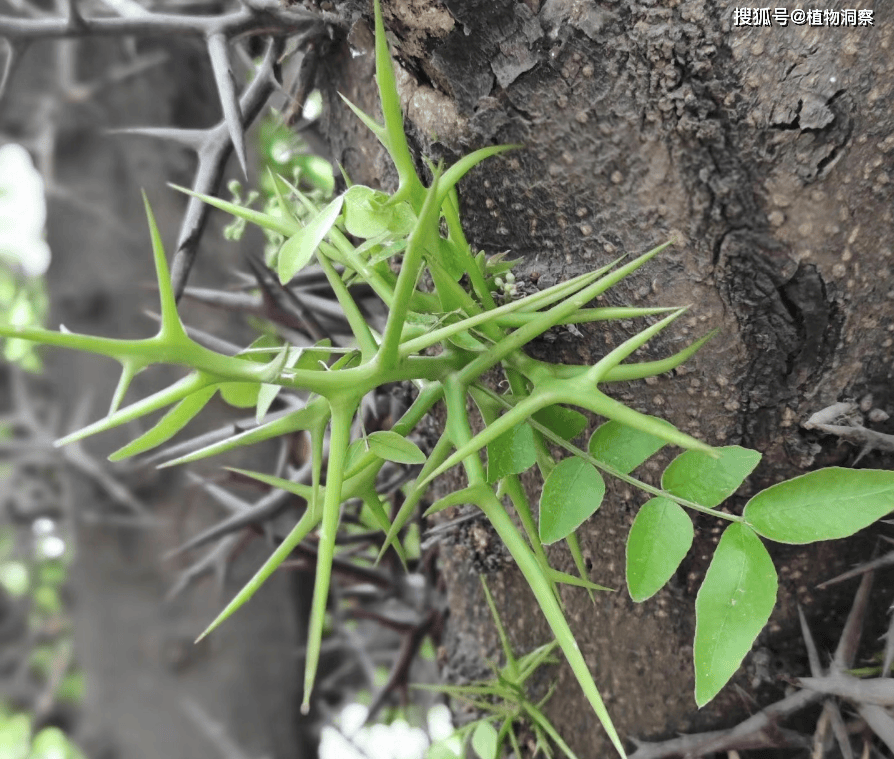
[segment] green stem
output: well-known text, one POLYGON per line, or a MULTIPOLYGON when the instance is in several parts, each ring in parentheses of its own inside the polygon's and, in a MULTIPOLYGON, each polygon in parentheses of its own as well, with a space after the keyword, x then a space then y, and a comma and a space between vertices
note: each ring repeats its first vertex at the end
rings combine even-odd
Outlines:
MULTIPOLYGON (((626 757, 625 751, 562 610, 556 598, 553 584, 546 576, 537 557, 530 548, 493 492, 488 489, 482 492, 479 505, 509 551, 532 590, 567 660, 593 709, 620 755, 626 757)), ((466 446, 473 440, 465 405, 465 386, 456 374, 445 379, 445 398, 448 412, 447 427, 454 444, 458 449, 466 446)), ((464 458, 463 462, 470 486, 487 482, 483 466, 477 453, 464 458)))
POLYGON ((410 236, 399 274, 389 315, 378 356, 379 365, 383 368, 391 368, 398 361, 398 346, 412 295, 415 290, 423 261, 423 252, 433 233, 437 234, 438 207, 436 205, 436 196, 439 176, 437 172, 428 191, 417 223, 410 236))
POLYGON ((362 360, 366 362, 372 359, 378 348, 378 344, 357 305, 344 283, 324 253, 318 251, 317 258, 338 300, 361 349, 362 360))

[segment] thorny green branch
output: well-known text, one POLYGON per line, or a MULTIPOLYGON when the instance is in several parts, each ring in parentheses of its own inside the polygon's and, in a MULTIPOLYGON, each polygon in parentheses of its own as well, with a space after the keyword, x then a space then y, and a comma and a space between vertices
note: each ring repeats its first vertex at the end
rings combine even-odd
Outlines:
MULTIPOLYGON (((727 683, 765 624, 775 603, 777 577, 762 539, 801 543, 846 537, 894 509, 894 472, 825 469, 780 483, 752 497, 740 517, 714 510, 738 489, 758 463, 761 454, 738 446, 714 448, 664 422, 623 405, 602 391, 605 383, 649 377, 672 370, 693 355, 710 335, 663 360, 622 364, 672 323, 686 308, 597 309, 586 304, 656 257, 663 245, 625 263, 618 261, 518 301, 497 307, 498 278, 514 265, 473 251, 460 228, 456 184, 479 163, 511 146, 486 146, 445 169, 434 168, 430 185, 419 176, 407 142, 379 4, 375 0, 376 67, 384 124, 350 106, 382 143, 396 165, 400 182, 393 196, 355 185, 333 200, 308 197, 285 178, 273 177, 273 194, 262 212, 191 190, 189 195, 286 238, 270 262, 284 288, 315 256, 345 314, 357 347, 333 348, 327 339, 304 349, 266 337, 235 356, 211 350, 190 337, 177 312, 176 301, 186 278, 171 280, 159 232, 146 202, 161 304, 160 331, 152 338, 128 341, 0 325, 0 335, 105 355, 123 366, 108 416, 58 442, 73 442, 171 406, 160 422, 112 457, 121 458, 150 450, 179 432, 215 394, 235 385, 255 393, 259 426, 185 454, 169 464, 192 461, 279 436, 306 434, 311 455, 309 484, 262 473, 240 472, 303 498, 305 512, 273 554, 204 632, 205 636, 235 612, 315 529, 319 538, 305 670, 304 705, 308 707, 320 655, 329 588, 345 500, 359 499, 383 535, 380 557, 392 545, 405 562, 401 531, 424 497, 432 478, 461 463, 469 485, 433 505, 431 511, 467 502, 479 507, 505 544, 537 600, 583 692, 621 757, 625 751, 561 606, 558 582, 604 591, 589 580, 575 531, 599 508, 606 488, 599 469, 655 496, 639 510, 627 542, 627 585, 634 600, 644 601, 668 582, 693 543, 693 524, 681 506, 728 520, 696 602, 695 670, 697 704, 704 705, 727 683), (589 367, 540 362, 524 354, 525 345, 560 324, 603 323, 635 317, 654 320, 589 367), (364 396, 393 382, 411 382, 419 391, 415 402, 390 428, 350 440, 355 419, 361 428, 364 396), (149 397, 119 409, 134 374, 156 362, 189 367, 188 376, 149 397), (422 467, 404 489, 405 503, 390 521, 376 482, 387 461, 422 467), (446 428, 427 456, 409 437, 435 403, 443 399, 447 408, 446 428), (630 473, 668 443, 686 449, 665 469, 660 489, 641 482, 630 473), (366 322, 351 286, 359 280, 375 293, 389 311, 382 335, 366 322), (305 394, 304 404, 281 417, 261 421, 280 386, 305 394), (551 567, 543 545, 565 540, 581 576, 568 575, 551 567), (545 480, 537 517, 517 476, 536 464, 545 480), (587 426, 587 419, 572 406, 610 420, 596 429, 586 451, 571 443, 587 426), (502 370, 510 389, 503 395, 483 386, 482 374, 502 370), (473 435, 470 406, 477 405, 484 427, 473 435), (503 502, 506 493, 523 525, 520 531, 503 502), (574 455, 554 460, 547 440, 574 455), (435 287, 430 291, 420 286, 426 271, 435 287)), ((225 37, 272 10, 266 3, 220 17, 184 22, 207 39, 228 134, 240 155, 244 117, 229 79, 225 37)), ((68 20, 0 22, 0 30, 41 29, 27 34, 66 36, 86 29, 110 34, 126 20, 82 19, 72 4, 68 20)), ((302 23, 319 23, 302 12, 302 23)))

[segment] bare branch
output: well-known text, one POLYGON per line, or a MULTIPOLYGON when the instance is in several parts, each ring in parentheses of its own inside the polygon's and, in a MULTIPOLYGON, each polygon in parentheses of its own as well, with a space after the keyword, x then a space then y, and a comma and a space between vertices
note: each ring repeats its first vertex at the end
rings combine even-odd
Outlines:
MULTIPOLYGON (((210 207, 196 197, 190 197, 181 227, 176 250, 171 267, 172 283, 177 300, 181 297, 198 250, 198 242, 210 213, 210 207)), ((199 151, 199 163, 193 185, 193 191, 204 194, 215 194, 232 147, 226 124, 222 123, 207 131, 207 138, 199 151)), ((251 124, 260 112, 273 90, 271 76, 281 45, 278 40, 271 38, 262 62, 240 100, 240 108, 244 126, 251 124)))
POLYGON ((894 752, 894 718, 883 708, 879 706, 870 704, 862 704, 857 708, 860 714, 873 731, 886 745, 891 752, 894 752))
POLYGON ((832 671, 848 669, 852 667, 861 635, 869 600, 874 575, 874 571, 865 573, 856 593, 854 600, 833 658, 832 671))
POLYGON ((817 585, 817 588, 821 589, 826 587, 874 570, 889 565, 894 564, 894 551, 864 563, 833 578, 817 585))
POLYGON ((802 635, 808 655, 810 669, 812 677, 820 677, 823 673, 823 669, 820 662, 818 652, 802 608, 798 603, 798 611, 802 635))
POLYGON ((2 42, 5 50, 0 68, 0 100, 1 102, 7 85, 16 67, 21 60, 23 54, 28 46, 29 42, 15 41, 4 37, 0 37, 0 42, 2 42))
POLYGON ((878 678, 860 679, 839 671, 824 677, 807 677, 801 678, 796 682, 803 687, 816 692, 848 699, 856 703, 874 704, 882 706, 894 706, 894 680, 887 678, 878 678))
POLYGON ((207 36, 207 48, 213 71, 219 98, 228 132, 244 175, 247 179, 247 164, 243 125, 243 118, 237 97, 227 49, 227 39, 221 31, 207 36))

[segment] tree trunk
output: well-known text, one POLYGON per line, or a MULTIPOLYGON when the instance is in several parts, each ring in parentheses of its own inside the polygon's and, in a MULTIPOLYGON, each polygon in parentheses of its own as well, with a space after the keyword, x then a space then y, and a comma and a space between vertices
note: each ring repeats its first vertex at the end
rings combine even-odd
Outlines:
MULTIPOLYGON (((491 254, 509 249, 522 275, 542 287, 676 238, 672 248, 606 295, 605 304, 692 305, 689 315, 640 352, 642 359, 665 356, 715 327, 721 332, 674 376, 613 387, 612 394, 640 411, 661 416, 713 445, 741 444, 763 452, 763 463, 732 504, 779 479, 830 464, 853 465, 858 450, 800 427, 811 414, 843 398, 865 399, 864 407, 891 411, 891 316, 892 185, 888 166, 894 138, 890 105, 894 80, 890 51, 894 9, 879 3, 873 26, 823 27, 790 24, 759 28, 733 26, 733 3, 696 0, 659 4, 650 1, 502 0, 388 1, 384 7, 411 139, 419 157, 452 159, 487 144, 520 143, 522 148, 478 167, 461 185, 462 215, 470 242, 491 254)), ((643 498, 625 486, 615 486, 580 535, 593 580, 619 590, 597 596, 595 607, 581 590, 565 591, 565 608, 622 737, 651 738, 731 722, 747 708, 732 685, 700 713, 694 706, 691 644, 694 630, 694 598, 723 524, 699 517, 695 546, 670 585, 642 606, 630 601, 623 578, 626 533, 643 498)), ((452 680, 481 674, 484 657, 497 657, 496 636, 475 575, 485 570, 516 648, 524 651, 550 638, 544 619, 531 612, 533 598, 483 526, 473 526, 442 552, 451 605, 445 670, 452 680)), ((734 684, 764 702, 782 692, 767 660, 788 676, 803 672, 795 603, 805 606, 820 639, 835 640, 844 591, 816 591, 812 586, 869 548, 866 534, 842 544, 771 548, 780 572, 780 603, 734 684)), ((320 70, 328 94, 324 130, 352 181, 388 185, 395 179, 381 148, 334 95, 337 89, 370 113, 376 111, 370 29, 361 18, 320 70)), ((562 668, 547 714, 580 756, 608 756, 608 742, 569 672, 562 668)), ((565 332, 529 348, 572 363, 593 362, 636 329, 623 323, 582 327, 583 341, 565 332)), ((874 452, 860 464, 883 468, 891 460, 874 452)), ((550 556, 562 569, 572 567, 566 552, 557 548, 550 556)), ((667 458, 643 475, 655 485, 667 458)), ((531 498, 539 498, 538 481, 528 481, 531 498)))

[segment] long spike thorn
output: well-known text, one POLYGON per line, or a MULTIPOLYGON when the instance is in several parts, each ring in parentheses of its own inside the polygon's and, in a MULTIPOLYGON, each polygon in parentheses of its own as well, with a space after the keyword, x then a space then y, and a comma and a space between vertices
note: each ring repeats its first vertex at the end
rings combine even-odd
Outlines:
POLYGON ((101 355, 120 361, 128 357, 148 358, 153 351, 150 345, 155 338, 147 340, 128 340, 93 336, 70 332, 63 324, 58 331, 40 328, 24 327, 0 324, 0 336, 12 339, 19 339, 46 345, 101 355))
POLYGON ((620 738, 616 731, 577 642, 556 599, 553 586, 545 575, 538 560, 518 531, 502 504, 494 494, 479 505, 510 552, 533 592, 570 666, 584 693, 618 753, 623 759, 627 756, 620 738))
POLYGON ((291 223, 287 220, 244 207, 207 194, 197 192, 174 184, 169 184, 172 188, 191 196, 207 204, 250 222, 256 225, 284 235, 288 237, 293 235, 301 228, 296 224, 291 223))
POLYGON ((438 208, 442 206, 449 192, 455 187, 462 177, 478 164, 488 158, 510 150, 521 148, 523 146, 516 144, 507 144, 482 148, 463 157, 445 171, 439 189, 437 200, 438 208))
MULTIPOLYGON (((311 613, 307 641, 302 709, 308 707, 319 663, 326 610, 328 600, 337 529, 339 524, 342 493, 342 482, 347 449, 350 443, 351 425, 356 408, 346 405, 342 406, 333 404, 332 412, 330 448, 326 477, 326 487, 322 507, 322 515, 311 613)), ((308 509, 307 513, 315 513, 316 509, 308 509)))
POLYGON ((108 415, 110 416, 118 411, 132 380, 146 365, 141 362, 137 362, 132 359, 128 359, 122 362, 122 372, 120 378, 109 407, 108 415))
POLYGON ((677 353, 664 359, 653 361, 630 364, 620 364, 610 369, 602 378, 602 382, 628 381, 663 374, 672 370, 683 364, 707 342, 715 336, 720 330, 714 330, 677 353))
POLYGON ((415 194, 422 184, 418 177, 406 137, 398 90, 393 68, 395 64, 388 47, 384 25, 380 0, 375 0, 374 6, 375 20, 375 53, 376 77, 385 125, 386 141, 385 146, 393 161, 399 176, 399 194, 402 190, 415 194))
POLYGON ((145 192, 143 192, 143 198, 149 225, 160 298, 161 325, 159 335, 167 340, 183 339, 187 340, 186 333, 178 315, 176 301, 163 245, 154 215, 145 192))
POLYGON ((187 396, 165 414, 156 425, 127 445, 112 453, 109 457, 109 461, 119 461, 149 450, 165 443, 190 422, 202 409, 217 391, 217 385, 212 385, 187 396))
POLYGON ((55 441, 53 446, 60 447, 121 425, 178 402, 187 396, 207 386, 208 380, 199 373, 195 372, 168 387, 161 390, 82 429, 65 436, 55 441))
POLYGON ((361 121, 379 140, 387 150, 387 133, 384 126, 380 124, 354 104, 345 96, 339 93, 339 96, 361 121))
POLYGON ((243 127, 243 118, 232 75, 227 48, 227 39, 223 33, 215 33, 208 36, 207 41, 207 46, 225 122, 243 173, 247 177, 247 168, 246 151, 243 127))
POLYGON ((260 587, 288 556, 295 547, 308 535, 318 522, 314 517, 311 509, 307 509, 299 521, 276 550, 242 589, 197 639, 196 643, 201 641, 251 598, 260 587))
POLYGON ((807 621, 806 617, 800 604, 797 607, 802 635, 808 655, 808 659, 810 671, 812 677, 823 677, 823 672, 817 648, 807 621))
POLYGON ((888 677, 891 673, 892 662, 894 662, 894 615, 891 615, 887 632, 885 636, 886 640, 884 651, 884 657, 882 667, 881 677, 888 677))
POLYGON ((561 394, 557 402, 580 406, 592 412, 663 439, 669 443, 687 449, 700 451, 716 459, 718 455, 711 446, 669 425, 656 424, 654 418, 636 411, 595 389, 581 399, 579 387, 575 393, 561 394))
POLYGON ((127 135, 142 136, 172 142, 198 153, 206 142, 209 130, 171 128, 161 127, 130 127, 128 128, 110 129, 105 133, 115 135, 127 135))
POLYGON ((584 384, 598 384, 608 371, 616 366, 685 313, 688 307, 679 309, 628 339, 605 355, 602 359, 590 368, 584 378, 584 384))
POLYGON ((460 447, 422 481, 419 485, 425 485, 454 466, 465 460, 471 455, 477 455, 477 452, 501 435, 511 429, 542 409, 558 402, 566 402, 566 398, 557 396, 550 388, 539 388, 526 398, 510 409, 460 447))
POLYGON ((14 70, 20 62, 29 43, 26 41, 14 41, 4 37, 0 37, 0 42, 5 43, 6 51, 0 70, 0 100, 1 102, 8 83, 14 70))
MULTIPOLYGON (((198 243, 209 216, 209 206, 192 197, 182 218, 177 245, 172 264, 172 280, 175 294, 179 300, 198 252, 198 243)), ((216 192, 223 173, 225 163, 230 154, 232 142, 229 138, 225 123, 208 130, 208 138, 199 151, 199 163, 193 184, 194 192, 209 194, 216 192)), ((245 125, 249 124, 256 118, 267 101, 274 87, 270 76, 283 45, 281 37, 273 36, 269 39, 264 58, 251 82, 243 92, 239 102, 245 125)))
POLYGON ((242 446, 246 446, 272 438, 311 428, 318 424, 322 418, 328 418, 328 406, 313 401, 310 406, 304 407, 287 415, 216 442, 192 452, 158 465, 159 469, 188 463, 222 453, 242 446))

